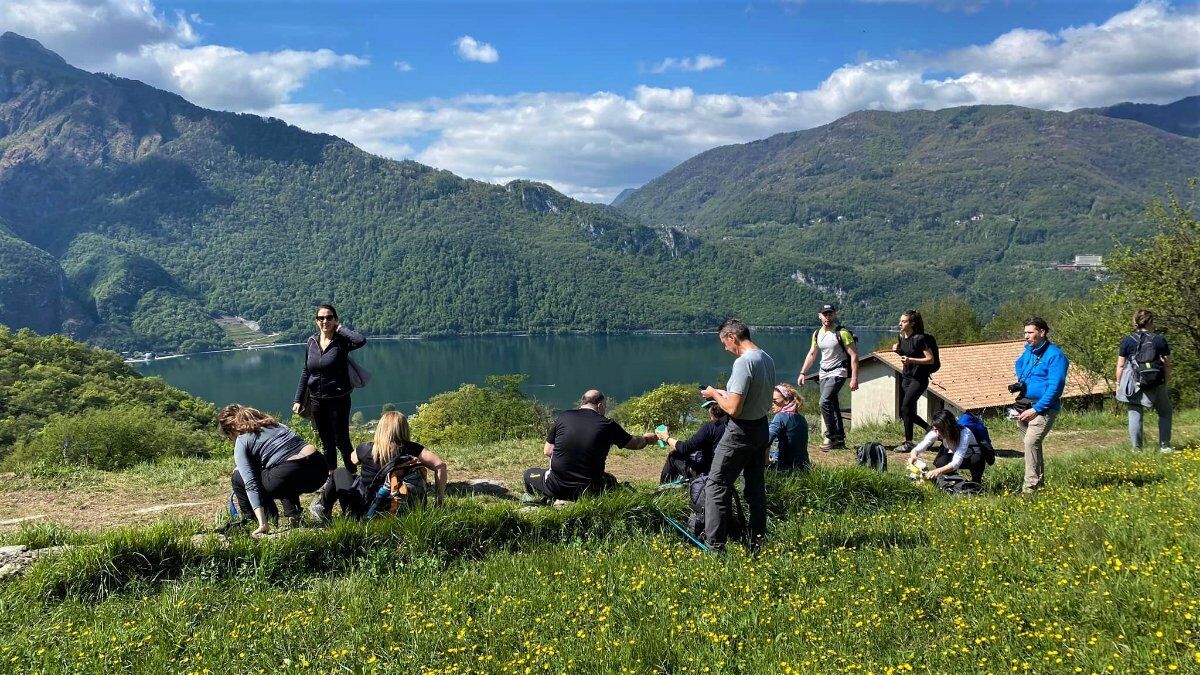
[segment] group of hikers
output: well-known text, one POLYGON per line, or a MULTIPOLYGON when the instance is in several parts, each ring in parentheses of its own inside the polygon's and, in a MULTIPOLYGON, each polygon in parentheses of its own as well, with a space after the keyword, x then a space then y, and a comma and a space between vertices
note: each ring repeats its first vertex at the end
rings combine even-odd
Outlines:
MULTIPOLYGON (((636 450, 658 442, 668 448, 659 483, 690 486, 693 508, 692 534, 708 549, 721 551, 733 532, 751 547, 761 546, 766 533, 766 471, 806 471, 811 464, 808 452, 809 430, 797 388, 777 381, 773 358, 752 341, 750 327, 733 318, 718 327, 719 344, 735 358, 725 388, 701 387, 698 393, 708 419, 687 440, 679 440, 665 427, 635 436, 607 416, 607 399, 599 389, 585 391, 577 407, 558 414, 542 446, 550 465, 524 472, 525 502, 570 501, 616 487, 618 480, 605 469, 612 446, 636 450), (743 518, 735 484, 740 476, 748 518, 743 518)), ((218 415, 219 432, 235 444, 230 509, 237 516, 223 530, 257 525, 252 534, 263 536, 280 516, 299 523, 301 494, 317 492, 308 510, 319 519, 327 522, 337 504, 348 517, 369 518, 380 512, 394 513, 426 499, 431 472, 436 503, 445 498, 447 466, 435 453, 412 440, 406 415, 386 411, 377 424, 373 439, 354 448, 350 435, 351 391, 362 384, 366 374, 350 357, 367 339, 341 324, 335 308, 325 303, 316 312, 317 333, 310 337, 292 411, 311 419, 324 453, 272 417, 246 405, 227 405, 218 415)), ((908 310, 899 318, 896 352, 902 365, 900 414, 905 441, 897 446, 918 476, 932 480, 967 472, 977 485, 994 456, 986 429, 977 417, 940 410, 927 421, 917 415, 917 403, 940 365, 939 349, 918 311, 908 310), (936 445, 939 449, 929 472, 920 457, 936 445), (914 443, 916 426, 927 433, 914 443)), ((1061 349, 1049 340, 1050 326, 1040 317, 1024 321, 1024 349, 1014 363, 1013 404, 1008 412, 1022 433, 1025 459, 1024 493, 1033 493, 1044 484, 1043 444, 1059 412, 1069 364, 1061 349)), ((1138 309, 1133 332, 1118 345, 1117 399, 1127 404, 1131 446, 1142 449, 1142 415, 1148 406, 1158 412, 1160 450, 1170 453, 1171 409, 1167 388, 1171 353, 1164 337, 1154 332, 1153 314, 1138 309)), ((858 356, 855 336, 838 322, 836 306, 824 303, 818 311, 819 323, 796 384, 804 386, 809 368, 817 363, 824 452, 845 448, 845 433, 838 396, 848 379, 851 391, 858 388, 858 356)))

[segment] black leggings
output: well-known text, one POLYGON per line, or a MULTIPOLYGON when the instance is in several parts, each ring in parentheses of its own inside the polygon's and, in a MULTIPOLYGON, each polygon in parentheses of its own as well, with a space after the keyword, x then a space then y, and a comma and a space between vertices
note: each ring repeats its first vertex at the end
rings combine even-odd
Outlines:
POLYGON ((928 432, 929 424, 917 414, 917 405, 923 393, 927 390, 929 382, 928 377, 903 375, 901 381, 901 387, 902 397, 900 407, 900 415, 904 425, 905 442, 912 442, 914 437, 914 425, 919 426, 928 432))
POLYGON ((358 486, 354 475, 344 468, 338 468, 322 488, 319 499, 327 514, 332 514, 332 509, 335 504, 340 503, 344 515, 359 518, 365 517, 368 509, 368 505, 358 486))
MULTIPOLYGON (((260 501, 269 518, 277 518, 279 514, 274 502, 275 498, 283 503, 283 516, 295 516, 300 514, 299 495, 319 490, 328 477, 321 454, 315 453, 299 459, 285 461, 261 471, 259 478, 260 501)), ((245 483, 239 470, 235 470, 231 477, 231 485, 243 517, 254 518, 253 508, 249 500, 245 483)))
POLYGON ((350 460, 354 450, 349 431, 351 400, 349 395, 334 398, 323 399, 312 397, 311 402, 312 423, 320 438, 328 470, 332 472, 337 466, 337 454, 340 450, 344 466, 353 474, 356 465, 350 460))
MULTIPOLYGON (((966 457, 956 473, 965 471, 971 473, 971 480, 977 483, 981 483, 986 464, 982 454, 977 451, 966 457)), ((935 468, 940 468, 949 463, 953 458, 953 453, 944 448, 936 457, 934 461, 935 468)))

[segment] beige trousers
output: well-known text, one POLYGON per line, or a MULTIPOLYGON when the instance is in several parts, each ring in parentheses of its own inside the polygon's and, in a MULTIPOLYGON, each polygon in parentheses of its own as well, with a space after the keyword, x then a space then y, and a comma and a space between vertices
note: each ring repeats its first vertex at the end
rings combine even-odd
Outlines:
POLYGON ((1025 471, 1022 492, 1032 492, 1042 487, 1044 480, 1044 468, 1043 445, 1044 440, 1052 428, 1058 411, 1049 411, 1039 415, 1027 422, 1017 421, 1023 436, 1025 461, 1025 471))

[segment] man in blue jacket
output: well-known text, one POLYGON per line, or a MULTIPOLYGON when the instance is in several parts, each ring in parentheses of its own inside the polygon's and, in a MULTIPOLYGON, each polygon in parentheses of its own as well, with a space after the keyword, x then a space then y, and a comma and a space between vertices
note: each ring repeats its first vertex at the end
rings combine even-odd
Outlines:
POLYGON ((1046 321, 1038 316, 1026 319, 1023 333, 1026 344, 1024 351, 1013 366, 1017 382, 1012 388, 1017 393, 1016 420, 1024 438, 1025 468, 1023 493, 1031 493, 1041 487, 1044 481, 1043 442, 1050 431, 1060 408, 1069 363, 1062 350, 1048 340, 1049 327, 1046 321))

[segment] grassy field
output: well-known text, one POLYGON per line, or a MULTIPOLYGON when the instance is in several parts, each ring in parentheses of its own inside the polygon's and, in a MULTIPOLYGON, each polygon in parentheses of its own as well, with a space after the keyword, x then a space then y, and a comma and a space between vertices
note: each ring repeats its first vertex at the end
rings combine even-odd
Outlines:
MULTIPOLYGON (((272 541, 192 539, 207 523, 184 519, 102 533, 34 525, 4 536, 32 545, 87 544, 0 586, 0 663, 13 672, 835 672, 1195 672, 1200 669, 1200 499, 1200 451, 1195 444, 1175 456, 1081 449, 1049 461, 1050 488, 1031 500, 1019 497, 1020 461, 999 461, 986 478, 989 496, 954 499, 892 475, 832 466, 771 482, 771 543, 758 557, 735 548, 723 557, 702 554, 673 533, 660 514, 684 515, 683 495, 638 489, 580 502, 567 508, 521 511, 516 503, 486 498, 455 498, 446 506, 367 525, 339 521, 332 528, 294 530, 272 541)), ((1112 424, 1083 417, 1063 426, 1062 432, 1101 436, 1112 424)))

